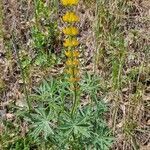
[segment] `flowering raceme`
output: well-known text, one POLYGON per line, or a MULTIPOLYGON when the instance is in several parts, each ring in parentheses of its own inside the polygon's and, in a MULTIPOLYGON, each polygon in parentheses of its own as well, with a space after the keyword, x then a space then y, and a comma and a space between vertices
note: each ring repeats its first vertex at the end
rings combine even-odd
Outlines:
MULTIPOLYGON (((76 13, 72 11, 67 11, 62 18, 64 22, 68 23, 68 26, 63 29, 62 31, 66 37, 63 44, 66 49, 65 51, 65 55, 67 56, 65 71, 67 74, 67 79, 71 86, 71 89, 74 90, 74 91, 76 95, 76 90, 80 88, 78 87, 79 75, 79 55, 80 55, 79 51, 75 49, 79 44, 79 43, 76 36, 79 34, 79 29, 73 25, 80 20, 76 13)), ((79 1, 80 0, 61 0, 61 3, 65 6, 70 6, 77 5, 79 1)))
POLYGON ((66 12, 66 14, 62 17, 64 22, 72 23, 73 22, 78 22, 79 21, 79 17, 73 12, 66 12))
POLYGON ((67 6, 76 5, 77 5, 79 1, 80 0, 61 0, 61 3, 65 6, 69 5, 67 6))

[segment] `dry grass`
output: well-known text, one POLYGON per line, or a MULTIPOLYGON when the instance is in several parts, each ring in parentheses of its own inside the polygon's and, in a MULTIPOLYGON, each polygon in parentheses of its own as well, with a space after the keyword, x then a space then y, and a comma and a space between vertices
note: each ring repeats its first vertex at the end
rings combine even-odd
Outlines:
POLYGON ((147 130, 149 126, 149 104, 150 98, 149 92, 150 86, 149 82, 150 70, 149 65, 150 51, 149 47, 150 41, 149 39, 150 35, 150 30, 149 22, 150 24, 149 11, 149 1, 113 1, 113 0, 106 4, 103 0, 96 3, 92 1, 89 6, 89 1, 84 1, 88 3, 84 6, 82 2, 78 10, 81 12, 81 18, 83 18, 81 24, 81 38, 84 48, 84 55, 87 61, 86 63, 86 67, 90 72, 93 71, 101 77, 105 81, 103 87, 106 87, 107 90, 106 99, 110 104, 110 115, 109 122, 110 126, 114 128, 114 134, 117 138, 113 149, 123 149, 127 150, 138 149, 149 149, 149 131, 147 130))

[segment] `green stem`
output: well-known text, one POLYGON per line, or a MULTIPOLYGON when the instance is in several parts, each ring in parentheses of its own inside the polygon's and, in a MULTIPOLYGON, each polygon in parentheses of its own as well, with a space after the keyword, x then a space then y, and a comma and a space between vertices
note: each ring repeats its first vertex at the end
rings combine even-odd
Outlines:
POLYGON ((38 4, 37 0, 34 0, 34 15, 36 24, 38 27, 38 16, 37 11, 38 7, 37 9, 38 5, 38 4))
POLYGON ((28 107, 29 111, 33 110, 32 109, 31 103, 30 103, 27 89, 25 81, 25 77, 23 67, 22 69, 21 61, 19 55, 18 48, 17 47, 15 37, 13 32, 12 34, 12 40, 13 48, 16 54, 17 59, 20 69, 23 82, 23 86, 25 97, 26 95, 26 100, 28 107))
POLYGON ((78 103, 77 98, 77 83, 75 83, 74 86, 74 90, 73 103, 71 114, 72 117, 73 115, 76 110, 77 106, 77 101, 78 103))

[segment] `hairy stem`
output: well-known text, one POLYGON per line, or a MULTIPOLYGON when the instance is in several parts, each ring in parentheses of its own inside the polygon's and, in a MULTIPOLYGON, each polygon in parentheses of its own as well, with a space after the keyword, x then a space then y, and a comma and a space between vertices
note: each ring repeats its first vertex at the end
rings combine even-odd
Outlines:
POLYGON ((77 98, 77 83, 75 83, 74 86, 74 91, 73 100, 73 104, 71 113, 72 117, 73 115, 76 110, 77 106, 77 101, 78 103, 77 98))

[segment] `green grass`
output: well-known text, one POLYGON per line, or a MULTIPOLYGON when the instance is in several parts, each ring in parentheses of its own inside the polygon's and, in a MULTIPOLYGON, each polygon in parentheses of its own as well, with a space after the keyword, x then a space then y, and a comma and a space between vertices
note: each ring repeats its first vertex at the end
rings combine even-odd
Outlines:
MULTIPOLYGON (((135 7, 134 3, 126 1, 113 0, 109 2, 101 0, 102 1, 96 1, 95 6, 96 21, 94 23, 94 28, 96 43, 95 48, 96 50, 94 60, 95 72, 97 72, 98 68, 101 68, 101 72, 107 72, 100 77, 107 81, 111 89, 111 93, 113 96, 113 100, 114 102, 112 108, 113 112, 112 113, 112 119, 111 119, 113 130, 114 128, 114 134, 117 134, 116 129, 119 119, 118 120, 119 110, 123 102, 124 104, 123 97, 124 96, 123 91, 125 89, 129 89, 129 94, 126 100, 130 105, 124 107, 128 112, 126 116, 122 120, 126 128, 130 133, 131 139, 134 139, 134 141, 126 139, 126 145, 131 144, 132 149, 138 149, 139 144, 134 144, 137 142, 135 138, 135 129, 131 130, 127 123, 131 124, 129 123, 132 119, 139 129, 138 125, 141 120, 137 119, 139 118, 134 116, 140 116, 141 111, 135 111, 139 108, 143 108, 143 103, 142 96, 145 92, 146 85, 140 81, 141 76, 143 76, 143 82, 146 78, 146 74, 148 75, 149 73, 144 73, 144 65, 147 69, 148 65, 147 64, 148 61, 147 56, 149 56, 148 48, 146 43, 142 42, 144 40, 140 36, 140 31, 136 26, 137 24, 135 23, 134 27, 131 29, 126 26, 131 18, 130 19, 130 15, 135 11, 135 7), (131 57, 129 56, 134 57, 134 61, 138 60, 139 62, 136 67, 129 67, 130 60, 127 58, 131 57), (146 56, 141 60, 141 56, 137 52, 133 52, 133 48, 131 47, 129 42, 136 47, 137 47, 135 51, 140 51, 140 53, 146 56), (132 41, 129 41, 130 37, 125 37, 131 35, 132 41), (134 95, 132 90, 135 88, 134 95), (143 45, 139 47, 139 43, 143 45), (130 73, 126 73, 128 70, 130 73), (128 120, 124 122, 123 120, 128 120), (147 49, 145 52, 145 48, 147 49)), ((128 132, 124 132, 126 136, 126 133, 128 136, 128 132)), ((145 38, 148 39, 147 35, 145 38)), ((108 93, 110 92, 108 89, 108 93)))

